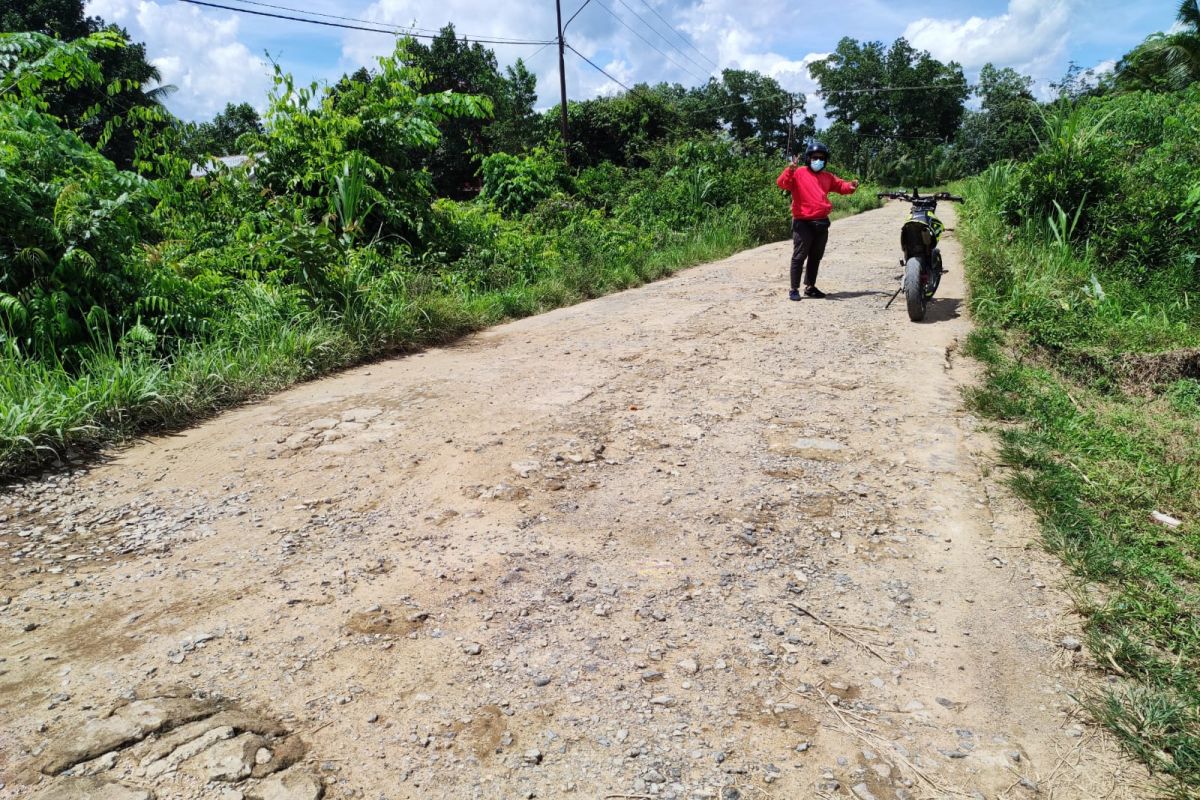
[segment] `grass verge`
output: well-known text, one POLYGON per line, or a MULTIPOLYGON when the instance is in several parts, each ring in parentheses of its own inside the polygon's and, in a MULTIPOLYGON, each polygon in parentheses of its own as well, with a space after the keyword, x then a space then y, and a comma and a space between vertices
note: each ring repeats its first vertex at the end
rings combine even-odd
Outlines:
POLYGON ((1012 470, 1011 485, 1040 517, 1045 546, 1062 558, 1077 579, 1071 590, 1084 622, 1088 650, 1110 679, 1104 688, 1080 699, 1092 714, 1156 774, 1164 797, 1200 797, 1200 458, 1200 383, 1189 377, 1168 377, 1161 382, 1128 380, 1106 366, 1134 353, 1194 346, 1199 334, 1184 296, 1171 305, 1153 302, 1113 280, 1108 291, 1095 291, 1097 269, 1087 252, 1053 244, 1053 238, 1032 230, 1012 232, 994 212, 986 176, 968 189, 969 210, 960 224, 977 327, 965 349, 985 365, 985 380, 967 394, 971 407, 998 423, 1001 462, 1012 470))

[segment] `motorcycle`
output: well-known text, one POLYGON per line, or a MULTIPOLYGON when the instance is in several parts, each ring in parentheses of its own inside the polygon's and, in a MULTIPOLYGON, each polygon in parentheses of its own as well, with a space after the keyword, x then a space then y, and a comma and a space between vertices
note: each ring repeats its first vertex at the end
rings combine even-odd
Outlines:
POLYGON ((912 203, 909 216, 901 230, 901 246, 903 254, 900 263, 904 270, 901 286, 884 308, 888 307, 902 291, 905 295, 909 319, 916 322, 924 319, 928 302, 932 299, 940 283, 941 276, 947 272, 943 267, 938 242, 945 229, 944 224, 934 215, 940 200, 963 202, 963 198, 944 192, 923 196, 914 188, 911 193, 899 192, 878 192, 878 198, 898 199, 912 203))

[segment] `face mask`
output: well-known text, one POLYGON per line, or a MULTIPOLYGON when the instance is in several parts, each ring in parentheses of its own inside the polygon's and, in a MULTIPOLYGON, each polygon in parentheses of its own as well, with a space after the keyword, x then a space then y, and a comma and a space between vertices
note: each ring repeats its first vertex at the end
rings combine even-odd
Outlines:
POLYGON ((815 172, 819 172, 824 169, 825 164, 825 160, 816 159, 812 161, 811 160, 810 165, 811 169, 815 172))

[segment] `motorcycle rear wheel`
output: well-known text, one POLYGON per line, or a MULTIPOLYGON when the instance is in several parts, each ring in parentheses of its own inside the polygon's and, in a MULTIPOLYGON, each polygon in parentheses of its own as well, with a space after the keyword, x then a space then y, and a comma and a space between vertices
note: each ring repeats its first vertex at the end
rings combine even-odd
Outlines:
POLYGON ((918 322, 924 319, 926 311, 926 305, 925 288, 921 281, 922 263, 919 257, 913 257, 907 261, 903 280, 904 291, 908 315, 911 321, 918 322))

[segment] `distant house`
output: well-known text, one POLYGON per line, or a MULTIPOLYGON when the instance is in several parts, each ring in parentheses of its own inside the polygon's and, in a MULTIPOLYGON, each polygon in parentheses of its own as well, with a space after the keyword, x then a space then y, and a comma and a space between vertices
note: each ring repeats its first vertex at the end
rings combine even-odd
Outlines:
POLYGON ((215 157, 204 164, 193 164, 190 170, 190 177, 197 179, 225 170, 232 170, 245 167, 247 177, 254 177, 254 164, 265 157, 264 151, 250 155, 243 154, 215 157))

